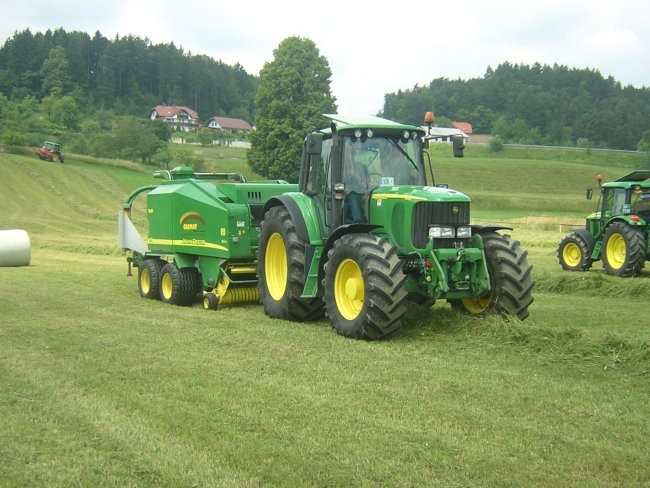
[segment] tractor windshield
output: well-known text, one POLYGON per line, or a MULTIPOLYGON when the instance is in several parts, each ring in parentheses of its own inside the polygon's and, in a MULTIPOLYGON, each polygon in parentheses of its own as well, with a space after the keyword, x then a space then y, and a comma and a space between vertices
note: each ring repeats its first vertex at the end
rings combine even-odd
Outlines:
MULTIPOLYGON (((344 153, 344 168, 357 168, 367 175, 367 183, 369 188, 385 185, 424 185, 423 173, 420 169, 420 141, 411 139, 405 141, 398 137, 393 138, 376 137, 365 139, 356 139, 352 138, 346 139, 346 149, 344 153)), ((351 180, 345 180, 349 183, 356 184, 351 180)))

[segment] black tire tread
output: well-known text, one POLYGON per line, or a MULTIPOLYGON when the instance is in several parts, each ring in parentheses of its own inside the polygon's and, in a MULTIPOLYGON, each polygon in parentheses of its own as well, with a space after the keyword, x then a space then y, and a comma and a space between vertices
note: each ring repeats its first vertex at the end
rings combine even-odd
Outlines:
POLYGON ((646 255, 646 238, 641 229, 632 227, 623 221, 616 221, 609 225, 605 230, 603 236, 603 244, 601 250, 604 271, 608 274, 621 277, 631 277, 639 274, 645 265, 646 255), (608 261, 606 249, 609 238, 616 233, 620 234, 625 240, 627 255, 626 260, 622 267, 618 268, 613 268, 608 261))
POLYGON ((138 266, 138 290, 141 297, 148 299, 159 299, 159 283, 161 275, 161 270, 163 266, 163 262, 158 258, 147 258, 138 266), (141 282, 143 271, 149 272, 150 280, 150 288, 148 292, 144 292, 141 282))
POLYGON ((573 233, 566 236, 559 244, 557 255, 559 263, 564 270, 569 271, 586 271, 591 268, 593 261, 588 244, 576 233, 573 233), (581 259, 579 264, 574 267, 565 262, 563 256, 563 251, 566 245, 570 244, 575 243, 579 248, 581 252, 581 259))
POLYGON ((372 340, 387 338, 400 328, 402 318, 406 310, 407 293, 404 288, 406 277, 402 269, 402 262, 399 258, 396 250, 387 238, 371 234, 349 234, 338 239, 328 254, 323 282, 325 293, 326 312, 330 319, 332 326, 339 334, 350 338, 372 340), (363 274, 365 295, 363 308, 356 320, 350 321, 341 316, 334 295, 334 280, 338 265, 346 258, 354 259, 363 274))
MULTIPOLYGON (((488 233, 483 235, 484 250, 490 276, 492 288, 490 295, 490 302, 485 310, 479 315, 488 314, 498 314, 506 316, 513 316, 523 320, 529 316, 528 308, 533 302, 532 290, 535 283, 532 277, 532 267, 527 260, 527 251, 522 249, 519 242, 510 238, 510 236, 493 233, 488 233)), ((465 313, 470 313, 460 299, 449 300, 453 309, 465 313)))
POLYGON ((197 292, 198 274, 198 270, 192 267, 179 269, 174 263, 168 263, 163 266, 161 273, 160 285, 160 296, 162 301, 171 304, 181 306, 189 306, 194 302, 197 292), (162 283, 164 274, 170 274, 172 282, 172 293, 169 299, 165 298, 162 293, 162 283))
POLYGON ((307 271, 305 267, 306 251, 306 245, 299 237, 296 231, 295 225, 287 209, 282 206, 276 206, 268 210, 261 224, 258 239, 258 258, 257 262, 258 288, 265 313, 270 317, 302 322, 317 320, 324 316, 324 303, 320 297, 308 298, 301 298, 306 278, 307 271), (265 256, 267 241, 275 231, 282 235, 285 244, 288 264, 287 289, 281 300, 275 301, 267 289, 265 273, 265 256))

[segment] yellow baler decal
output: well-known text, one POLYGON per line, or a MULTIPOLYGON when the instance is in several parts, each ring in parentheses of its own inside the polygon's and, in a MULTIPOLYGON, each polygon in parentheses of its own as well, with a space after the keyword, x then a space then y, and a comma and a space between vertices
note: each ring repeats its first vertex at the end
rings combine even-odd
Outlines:
POLYGON ((195 212, 187 212, 181 216, 180 221, 181 225, 185 223, 188 219, 193 219, 197 220, 203 224, 205 224, 205 220, 204 219, 199 213, 195 212))

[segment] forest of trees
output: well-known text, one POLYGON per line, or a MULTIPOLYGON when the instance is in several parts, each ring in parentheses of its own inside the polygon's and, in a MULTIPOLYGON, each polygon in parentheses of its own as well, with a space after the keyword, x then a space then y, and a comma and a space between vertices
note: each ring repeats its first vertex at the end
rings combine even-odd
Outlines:
MULTIPOLYGON (((184 51, 173 43, 153 45, 149 40, 131 36, 108 39, 98 32, 93 35, 60 29, 32 33, 29 29, 16 33, 0 47, 0 143, 8 145, 40 145, 46 138, 62 142, 69 152, 168 164, 181 149, 169 144, 169 129, 146 118, 150 108, 159 104, 188 106, 198 112, 203 123, 215 115, 245 119, 266 134, 254 134, 250 163, 262 175, 278 177, 280 169, 268 158, 295 158, 306 127, 311 127, 323 111, 335 110, 335 98, 331 95, 329 62, 320 55, 315 44, 307 39, 287 38, 274 53, 279 58, 268 64, 258 77, 247 73, 239 63, 231 66, 207 56, 184 51), (284 142, 275 145, 271 137, 280 137, 284 142)), ((482 78, 466 80, 435 79, 426 86, 386 94, 384 106, 377 115, 421 126, 424 111, 433 110, 440 125, 456 120, 473 123, 475 132, 498 135, 503 142, 648 150, 650 143, 650 88, 626 86, 591 69, 574 69, 563 66, 515 65, 506 62, 493 69, 489 68, 482 78)), ((211 143, 214 134, 205 129, 191 136, 199 143, 211 143)))
MULTIPOLYGON (((123 158, 165 164, 175 157, 167 141, 171 135, 166 128, 147 119, 150 109, 158 104, 187 106, 197 111, 203 123, 213 116, 228 116, 252 122, 254 97, 259 79, 247 73, 241 65, 230 66, 207 56, 186 52, 172 43, 153 45, 149 40, 131 36, 108 39, 97 31, 92 38, 85 32, 58 30, 34 33, 27 29, 16 33, 0 47, 0 142, 12 145, 40 145, 45 138, 63 142, 67 151, 98 156, 123 158)), ((202 133, 188 135, 200 142, 210 141, 213 135, 205 128, 202 133)))
POLYGON ((235 117, 252 122, 252 104, 258 78, 247 73, 241 65, 230 66, 204 55, 188 53, 171 43, 153 45, 149 40, 131 36, 109 40, 97 31, 92 38, 83 32, 58 30, 33 34, 28 30, 14 34, 0 49, 0 92, 13 100, 22 100, 30 96, 39 100, 57 90, 57 95, 71 95, 83 113, 96 109, 113 110, 121 115, 143 116, 152 107, 159 104, 183 105, 194 109, 206 120, 215 115, 235 117))
POLYGON ((605 78, 597 71, 590 69, 575 69, 557 65, 552 66, 536 64, 532 66, 512 64, 505 62, 494 69, 488 68, 483 78, 464 80, 435 79, 425 87, 418 87, 386 95, 382 116, 420 125, 425 108, 448 120, 471 122, 476 133, 499 135, 506 142, 570 146, 597 147, 636 150, 645 131, 650 130, 650 88, 623 87, 612 77, 605 78))

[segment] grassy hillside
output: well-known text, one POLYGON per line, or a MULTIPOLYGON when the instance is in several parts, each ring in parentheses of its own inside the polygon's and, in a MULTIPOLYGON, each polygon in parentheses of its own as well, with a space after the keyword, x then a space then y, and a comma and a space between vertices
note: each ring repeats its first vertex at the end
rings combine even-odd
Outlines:
MULTIPOLYGON (((596 204, 584 201, 584 190, 599 172, 611 179, 632 170, 638 162, 613 168, 602 162, 479 156, 469 153, 461 160, 433 153, 436 179, 473 196, 473 220, 510 223, 529 255, 537 282, 529 319, 520 322, 491 317, 476 319, 456 314, 443 302, 428 310, 415 307, 408 311, 403 330, 387 342, 360 342, 337 337, 326 320, 304 324, 268 319, 259 305, 225 307, 213 313, 199 307, 174 307, 139 298, 135 278, 126 276, 127 264, 116 244, 116 216, 126 195, 139 186, 155 182, 148 169, 125 163, 68 156, 64 165, 40 161, 34 156, 0 153, 0 228, 25 228, 32 239, 32 265, 0 271, 0 486, 131 486, 135 487, 246 486, 648 486, 647 439, 650 432, 650 330, 646 321, 650 271, 627 281, 604 275, 598 262, 589 273, 571 274, 560 271, 555 252, 570 220, 578 223, 596 204)), ((236 171, 242 160, 230 153, 231 168, 217 155, 210 156, 222 170, 236 171)))

